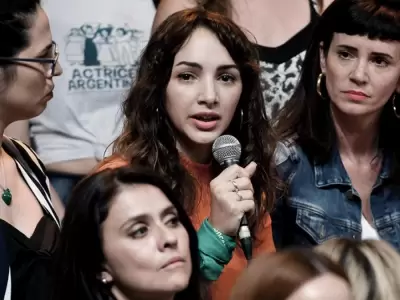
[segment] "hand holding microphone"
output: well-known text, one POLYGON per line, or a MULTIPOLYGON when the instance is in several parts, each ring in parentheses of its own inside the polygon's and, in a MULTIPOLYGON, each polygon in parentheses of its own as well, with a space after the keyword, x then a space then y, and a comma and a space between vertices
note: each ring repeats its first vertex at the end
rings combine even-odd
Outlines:
POLYGON ((211 193, 211 212, 209 220, 210 224, 215 228, 226 235, 235 236, 239 233, 239 237, 241 241, 247 259, 251 259, 251 238, 245 214, 254 210, 254 192, 251 180, 252 175, 256 172, 256 163, 252 162, 244 168, 238 165, 241 153, 241 147, 237 139, 232 136, 221 136, 214 142, 213 149, 214 158, 225 168, 218 177, 211 181, 210 185, 211 193))
POLYGON ((251 212, 254 208, 253 188, 250 179, 256 168, 256 164, 254 162, 249 164, 245 169, 237 165, 233 165, 224 170, 219 176, 212 180, 210 184, 212 200, 211 207, 211 214, 209 220, 211 225, 226 235, 235 236, 237 234, 241 220, 245 212, 251 212))

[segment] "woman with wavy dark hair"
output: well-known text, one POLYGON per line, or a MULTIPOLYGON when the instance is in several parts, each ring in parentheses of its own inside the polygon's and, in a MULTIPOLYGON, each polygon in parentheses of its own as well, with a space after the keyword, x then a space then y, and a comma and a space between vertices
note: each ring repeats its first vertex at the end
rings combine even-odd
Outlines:
POLYGON ((254 240, 253 249, 255 254, 274 251, 268 213, 273 205, 279 181, 273 172, 271 158, 275 149, 275 140, 267 119, 260 87, 258 62, 252 44, 235 24, 224 16, 202 10, 184 10, 172 15, 158 27, 145 50, 139 68, 136 82, 124 103, 125 130, 115 144, 114 155, 102 163, 100 170, 128 164, 150 166, 157 172, 168 179, 173 190, 182 195, 182 204, 199 233, 200 252, 202 256, 202 271, 209 280, 218 280, 213 286, 215 299, 227 299, 230 289, 239 273, 246 265, 246 260, 240 247, 236 247, 236 236, 242 216, 247 212, 252 211, 249 217, 249 225, 254 240), (223 134, 234 135, 242 144, 242 154, 239 165, 234 165, 226 169, 219 175, 221 169, 212 158, 211 148, 214 140, 223 134))
POLYGON ((393 135, 400 130, 399 92, 400 88, 400 1, 388 0, 335 0, 322 15, 306 57, 300 84, 290 105, 283 111, 276 127, 283 142, 277 153, 278 170, 289 185, 287 201, 279 201, 273 216, 274 239, 278 247, 319 244, 329 239, 343 237, 357 239, 372 238, 385 240, 400 251, 400 163, 400 139, 393 135))
POLYGON ((140 168, 124 168, 105 170, 87 177, 74 189, 67 208, 60 239, 56 252, 57 258, 53 299, 62 300, 78 299, 115 300, 127 299, 131 300, 148 299, 200 300, 202 297, 197 236, 189 218, 179 202, 179 198, 170 188, 166 182, 152 171, 140 168))

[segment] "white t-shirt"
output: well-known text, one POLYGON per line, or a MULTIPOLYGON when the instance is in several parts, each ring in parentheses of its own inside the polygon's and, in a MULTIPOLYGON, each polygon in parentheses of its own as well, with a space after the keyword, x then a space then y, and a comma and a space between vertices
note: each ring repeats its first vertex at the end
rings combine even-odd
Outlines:
POLYGON ((31 121, 31 130, 37 152, 45 164, 90 157, 103 158, 106 149, 121 132, 122 124, 121 104, 130 87, 137 68, 138 59, 150 36, 155 10, 152 0, 43 0, 43 7, 49 17, 54 41, 59 45, 60 55, 59 60, 64 71, 60 77, 54 78, 55 86, 54 95, 43 114, 31 121))

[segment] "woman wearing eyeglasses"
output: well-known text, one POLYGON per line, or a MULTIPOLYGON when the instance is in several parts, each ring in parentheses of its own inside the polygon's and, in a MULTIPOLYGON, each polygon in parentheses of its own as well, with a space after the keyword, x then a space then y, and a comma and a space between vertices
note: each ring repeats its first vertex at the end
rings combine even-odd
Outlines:
POLYGON ((58 56, 57 45, 53 42, 46 13, 40 8, 40 0, 1 0, 0 5, 0 29, 2 40, 0 51, 0 131, 1 135, 0 162, 0 229, 3 233, 11 272, 12 299, 46 299, 48 289, 47 285, 50 269, 50 260, 59 230, 62 206, 49 185, 43 165, 32 150, 21 142, 4 136, 4 129, 13 122, 32 118, 38 115, 46 108, 47 102, 51 99, 54 86, 53 77, 61 74, 62 70, 57 62, 58 56))

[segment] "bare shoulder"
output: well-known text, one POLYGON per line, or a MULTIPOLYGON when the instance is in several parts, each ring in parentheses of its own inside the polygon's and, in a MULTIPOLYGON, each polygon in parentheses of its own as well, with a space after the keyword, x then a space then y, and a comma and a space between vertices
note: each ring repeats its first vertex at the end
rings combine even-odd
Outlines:
POLYGON ((154 19, 152 28, 152 32, 154 32, 157 27, 167 18, 172 14, 178 11, 185 9, 192 8, 196 7, 198 1, 194 0, 161 0, 159 5, 154 19))

